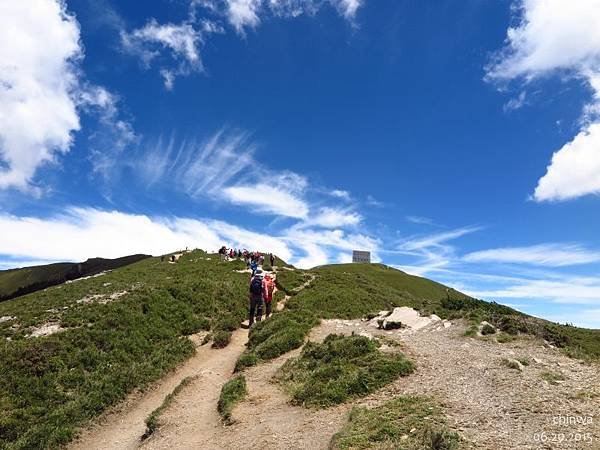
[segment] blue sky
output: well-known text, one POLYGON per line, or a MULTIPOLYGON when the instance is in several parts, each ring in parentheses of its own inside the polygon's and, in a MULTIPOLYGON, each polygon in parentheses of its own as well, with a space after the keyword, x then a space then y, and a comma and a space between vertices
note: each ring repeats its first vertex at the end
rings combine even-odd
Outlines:
POLYGON ((271 250, 303 267, 348 260, 352 249, 369 249, 378 261, 446 283, 481 298, 498 301, 535 315, 600 328, 600 198, 600 3, 596 0, 478 0, 422 2, 395 0, 158 0, 144 2, 105 0, 33 0, 0 4, 0 94, 0 268, 99 256, 114 257, 137 252, 158 254, 187 246, 214 250, 221 244, 271 250))

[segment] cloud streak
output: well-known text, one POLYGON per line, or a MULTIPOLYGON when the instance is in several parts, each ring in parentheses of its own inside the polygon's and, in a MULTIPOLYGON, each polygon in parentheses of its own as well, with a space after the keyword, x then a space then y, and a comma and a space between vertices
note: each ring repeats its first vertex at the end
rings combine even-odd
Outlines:
POLYGON ((470 253, 464 256, 463 260, 467 262, 485 262, 526 264, 539 266, 558 267, 591 263, 600 261, 600 252, 591 251, 578 244, 562 244, 553 243, 522 247, 517 247, 499 248, 480 251, 470 253))

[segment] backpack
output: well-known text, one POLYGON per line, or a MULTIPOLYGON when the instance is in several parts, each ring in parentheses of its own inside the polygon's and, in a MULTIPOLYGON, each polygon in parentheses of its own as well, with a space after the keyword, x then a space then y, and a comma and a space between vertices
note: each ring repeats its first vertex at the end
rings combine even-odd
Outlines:
POLYGON ((250 292, 253 294, 257 295, 261 295, 262 293, 262 279, 258 277, 254 277, 251 281, 250 288, 250 292))

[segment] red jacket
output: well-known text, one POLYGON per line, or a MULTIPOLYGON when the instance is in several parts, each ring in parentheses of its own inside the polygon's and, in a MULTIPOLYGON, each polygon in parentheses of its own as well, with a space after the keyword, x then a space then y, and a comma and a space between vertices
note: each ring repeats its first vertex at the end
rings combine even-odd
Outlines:
POLYGON ((263 281, 263 300, 266 302, 271 302, 273 297, 273 294, 275 286, 273 279, 269 279, 265 278, 263 281))

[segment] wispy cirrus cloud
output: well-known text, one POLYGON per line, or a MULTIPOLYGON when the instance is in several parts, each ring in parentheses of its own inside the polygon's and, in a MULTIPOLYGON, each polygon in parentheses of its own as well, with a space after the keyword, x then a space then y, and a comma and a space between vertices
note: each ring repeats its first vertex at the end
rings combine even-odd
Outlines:
POLYGON ((415 224, 424 225, 434 225, 434 223, 433 219, 427 217, 410 215, 405 217, 408 222, 410 222, 415 224))
POLYGON ((600 252, 588 250, 580 244, 566 243, 568 244, 552 243, 522 247, 513 247, 489 249, 470 253, 464 256, 463 260, 467 262, 484 262, 505 263, 524 264, 553 267, 558 267, 590 263, 600 261, 600 252))
POLYGON ((469 226, 456 229, 445 232, 430 234, 422 236, 415 236, 404 240, 399 244, 398 249, 402 251, 417 251, 430 248, 440 247, 444 247, 448 241, 451 241, 471 233, 481 230, 483 228, 476 226, 469 226))

